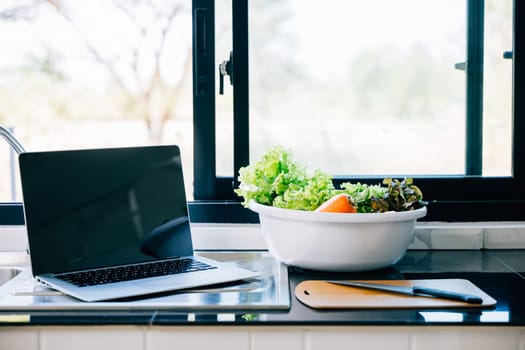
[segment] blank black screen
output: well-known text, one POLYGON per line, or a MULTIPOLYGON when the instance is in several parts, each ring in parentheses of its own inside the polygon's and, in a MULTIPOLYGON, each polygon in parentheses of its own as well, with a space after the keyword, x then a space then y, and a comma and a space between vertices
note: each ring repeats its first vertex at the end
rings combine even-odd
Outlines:
POLYGON ((116 148, 22 153, 19 159, 26 222, 33 273, 66 272, 97 267, 117 265, 192 254, 192 248, 180 152, 178 146, 148 146, 144 147, 116 148))

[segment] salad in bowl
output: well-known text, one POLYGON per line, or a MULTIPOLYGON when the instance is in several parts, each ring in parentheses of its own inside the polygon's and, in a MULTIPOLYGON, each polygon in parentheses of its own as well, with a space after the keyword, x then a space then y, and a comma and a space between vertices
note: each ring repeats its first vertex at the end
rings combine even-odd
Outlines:
POLYGON ((243 198, 243 205, 258 213, 262 231, 271 254, 285 264, 311 270, 348 271, 360 271, 383 268, 395 263, 404 255, 408 246, 412 240, 416 220, 426 215, 427 210, 422 192, 414 183, 412 178, 397 179, 385 178, 382 183, 373 185, 345 182, 335 189, 332 176, 320 170, 309 173, 305 166, 294 160, 291 150, 278 146, 265 153, 260 160, 239 170, 239 186, 235 192, 243 198))

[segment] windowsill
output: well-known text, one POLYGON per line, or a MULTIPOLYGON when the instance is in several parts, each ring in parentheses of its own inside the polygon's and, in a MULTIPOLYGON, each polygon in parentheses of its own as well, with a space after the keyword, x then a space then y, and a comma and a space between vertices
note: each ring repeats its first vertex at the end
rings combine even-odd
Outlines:
MULTIPOLYGON (((408 248, 412 250, 436 250, 449 249, 468 250, 491 249, 525 249, 525 222, 490 222, 468 223, 422 222, 416 224, 414 239, 408 248)), ((193 224, 194 242, 196 249, 267 249, 259 224, 193 224)))
MULTIPOLYGON (((414 239, 408 248, 412 250, 441 250, 446 249, 469 250, 492 249, 525 249, 525 222, 485 222, 465 223, 421 222, 416 224, 414 239)), ((198 223, 192 225, 194 248, 198 250, 221 249, 228 250, 267 249, 259 224, 212 224, 198 223)), ((24 226, 0 226, 0 251, 21 251, 27 248, 27 240, 24 226)))

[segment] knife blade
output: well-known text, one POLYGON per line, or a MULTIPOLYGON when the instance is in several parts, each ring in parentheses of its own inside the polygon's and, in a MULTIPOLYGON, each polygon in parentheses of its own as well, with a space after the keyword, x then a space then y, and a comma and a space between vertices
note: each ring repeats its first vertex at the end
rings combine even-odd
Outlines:
POLYGON ((460 293, 452 291, 430 288, 416 285, 412 286, 402 286, 385 284, 371 283, 352 281, 328 280, 329 283, 353 287, 363 288, 383 291, 414 296, 429 296, 446 299, 460 301, 473 304, 482 304, 483 300, 479 296, 464 293, 460 293))

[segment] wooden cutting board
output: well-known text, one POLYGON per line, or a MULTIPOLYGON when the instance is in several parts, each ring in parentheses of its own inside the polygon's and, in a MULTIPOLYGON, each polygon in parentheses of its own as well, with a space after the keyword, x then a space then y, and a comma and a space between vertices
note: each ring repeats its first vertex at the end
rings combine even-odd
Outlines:
POLYGON ((431 297, 405 295, 354 287, 339 285, 320 280, 307 280, 299 283, 295 289, 295 295, 297 299, 307 306, 318 309, 334 309, 393 308, 444 308, 459 307, 480 308, 496 305, 496 300, 491 297, 469 281, 464 279, 425 279, 423 280, 369 280, 360 282, 377 283, 406 286, 418 285, 427 287, 477 295, 483 300, 482 304, 472 304, 464 302, 431 297))

